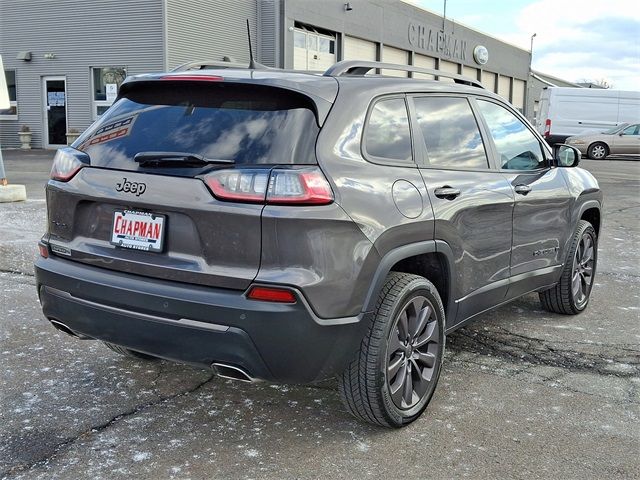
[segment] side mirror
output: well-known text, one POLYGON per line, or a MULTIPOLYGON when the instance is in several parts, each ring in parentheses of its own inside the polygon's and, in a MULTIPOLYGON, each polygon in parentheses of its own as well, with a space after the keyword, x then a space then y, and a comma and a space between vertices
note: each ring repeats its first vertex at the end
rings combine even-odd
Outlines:
POLYGON ((574 167, 578 166, 581 158, 581 154, 579 150, 569 145, 563 144, 556 144, 553 149, 555 161, 557 166, 562 167, 574 167))

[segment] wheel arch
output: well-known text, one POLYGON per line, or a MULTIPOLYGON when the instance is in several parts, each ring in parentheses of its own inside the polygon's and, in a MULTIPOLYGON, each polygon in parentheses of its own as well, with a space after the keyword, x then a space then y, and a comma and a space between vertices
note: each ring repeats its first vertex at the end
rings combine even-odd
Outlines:
POLYGON ((374 310, 377 299, 387 276, 392 271, 399 271, 405 273, 413 273, 423 276, 432 282, 438 291, 445 307, 447 319, 455 317, 455 305, 453 292, 454 264, 452 250, 446 242, 438 240, 431 240, 400 246, 386 253, 382 258, 376 270, 363 305, 363 312, 374 310))
POLYGON ((598 237, 600 236, 601 218, 600 204, 596 201, 589 201, 582 205, 579 216, 579 220, 583 220, 588 221, 592 225, 595 230, 598 237))

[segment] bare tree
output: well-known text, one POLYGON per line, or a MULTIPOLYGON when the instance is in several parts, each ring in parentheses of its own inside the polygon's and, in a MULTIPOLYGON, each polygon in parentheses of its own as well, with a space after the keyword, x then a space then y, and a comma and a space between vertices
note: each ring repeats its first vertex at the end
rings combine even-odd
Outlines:
POLYGON ((605 78, 595 79, 586 79, 584 78, 577 81, 578 84, 583 86, 600 88, 607 89, 612 89, 614 84, 605 78))

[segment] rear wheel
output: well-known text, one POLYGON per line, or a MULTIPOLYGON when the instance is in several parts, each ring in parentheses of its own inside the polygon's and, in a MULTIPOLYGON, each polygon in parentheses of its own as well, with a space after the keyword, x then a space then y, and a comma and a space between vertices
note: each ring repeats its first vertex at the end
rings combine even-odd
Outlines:
POLYGON ((541 304, 546 310, 556 313, 572 315, 582 312, 587 306, 594 280, 597 261, 597 238, 595 230, 589 222, 581 220, 578 224, 561 278, 556 286, 548 290, 539 293, 541 304))
POLYGON ((400 427, 415 421, 426 408, 435 390, 439 378, 445 345, 444 326, 445 315, 441 299, 434 285, 424 278, 416 275, 392 272, 388 277, 377 302, 375 316, 355 358, 339 379, 339 389, 344 403, 349 411, 356 417, 367 422, 388 427, 400 427))
POLYGON ((587 153, 588 157, 595 160, 603 159, 609 154, 609 150, 606 144, 598 142, 589 146, 587 153))
POLYGON ((139 352, 118 345, 103 341, 104 345, 113 351, 121 355, 126 356, 131 358, 147 360, 154 361, 159 359, 156 357, 139 352))

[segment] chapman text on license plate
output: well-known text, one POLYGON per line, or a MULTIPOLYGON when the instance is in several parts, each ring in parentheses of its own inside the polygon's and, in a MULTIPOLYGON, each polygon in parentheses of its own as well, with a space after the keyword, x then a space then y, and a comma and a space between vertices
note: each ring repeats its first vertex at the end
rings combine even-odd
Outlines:
POLYGON ((162 251, 164 230, 164 216, 146 212, 130 211, 126 210, 114 212, 114 217, 111 243, 117 246, 125 248, 156 252, 162 251))

